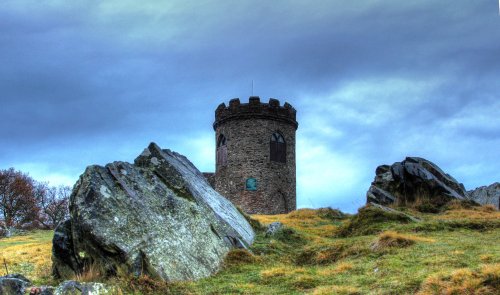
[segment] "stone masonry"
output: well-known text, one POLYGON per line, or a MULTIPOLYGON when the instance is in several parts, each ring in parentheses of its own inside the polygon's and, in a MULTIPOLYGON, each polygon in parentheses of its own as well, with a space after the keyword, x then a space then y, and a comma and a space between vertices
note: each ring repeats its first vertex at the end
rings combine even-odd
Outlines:
POLYGON ((282 107, 277 99, 270 99, 268 103, 261 103, 259 97, 250 97, 249 103, 240 103, 239 99, 231 100, 228 107, 223 103, 218 106, 215 113, 215 121, 213 125, 215 131, 217 148, 215 180, 214 188, 221 194, 250 214, 276 214, 287 213, 296 209, 296 172, 295 149, 295 135, 298 124, 296 120, 296 110, 287 102, 282 107), (272 158, 273 149, 271 141, 273 134, 279 134, 284 141, 280 147, 281 157, 277 160, 272 158), (224 148, 223 152, 218 150, 224 148))

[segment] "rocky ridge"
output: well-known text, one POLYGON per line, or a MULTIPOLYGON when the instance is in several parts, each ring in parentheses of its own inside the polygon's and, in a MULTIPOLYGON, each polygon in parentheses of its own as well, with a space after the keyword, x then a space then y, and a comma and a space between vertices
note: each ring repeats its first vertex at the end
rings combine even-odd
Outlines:
POLYGON ((464 200, 469 200, 470 198, 463 185, 450 175, 446 173, 433 163, 425 159, 416 157, 407 157, 403 161, 395 163, 391 165, 381 165, 376 168, 376 176, 367 193, 367 203, 371 202, 385 205, 395 203, 402 205, 419 202, 420 203, 431 203, 436 206, 441 206, 453 199, 464 200))
POLYGON ((495 206, 498 209, 500 209, 500 183, 496 182, 488 186, 482 186, 477 188, 473 190, 468 191, 470 198, 482 205, 490 204, 495 206))

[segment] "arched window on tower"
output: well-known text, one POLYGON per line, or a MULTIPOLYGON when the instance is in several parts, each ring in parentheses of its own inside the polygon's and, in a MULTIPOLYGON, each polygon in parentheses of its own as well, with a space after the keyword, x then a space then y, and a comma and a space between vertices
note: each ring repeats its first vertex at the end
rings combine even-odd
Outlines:
POLYGON ((283 136, 280 133, 276 132, 272 134, 270 144, 270 160, 273 161, 282 163, 286 163, 286 143, 283 136))
POLYGON ((220 166, 225 166, 227 163, 227 150, 226 139, 224 135, 222 134, 220 134, 220 135, 217 142, 217 148, 216 157, 217 165, 220 166))

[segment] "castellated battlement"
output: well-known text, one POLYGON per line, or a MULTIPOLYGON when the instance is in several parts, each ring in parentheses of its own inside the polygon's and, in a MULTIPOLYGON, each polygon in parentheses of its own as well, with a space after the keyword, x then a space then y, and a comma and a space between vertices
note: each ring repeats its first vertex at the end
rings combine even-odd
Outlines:
POLYGON ((241 103, 239 98, 230 99, 229 106, 222 102, 217 108, 215 112, 215 121, 213 125, 214 130, 216 130, 218 126, 228 121, 238 119, 265 119, 278 121, 288 123, 294 126, 296 130, 298 127, 298 123, 296 120, 296 110, 287 102, 281 107, 278 99, 270 98, 268 103, 262 103, 259 96, 251 96, 248 103, 241 103))

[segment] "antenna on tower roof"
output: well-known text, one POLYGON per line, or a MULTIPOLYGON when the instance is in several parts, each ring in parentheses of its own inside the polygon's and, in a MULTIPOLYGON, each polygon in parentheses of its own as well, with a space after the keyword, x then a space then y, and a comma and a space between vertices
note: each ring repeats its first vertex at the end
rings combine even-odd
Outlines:
POLYGON ((252 78, 252 93, 251 91, 253 97, 254 95, 254 81, 252 78))

